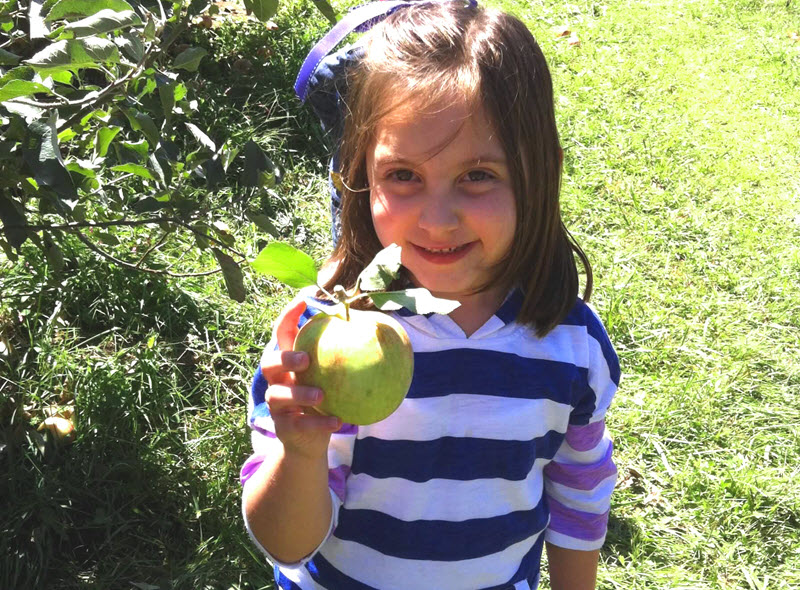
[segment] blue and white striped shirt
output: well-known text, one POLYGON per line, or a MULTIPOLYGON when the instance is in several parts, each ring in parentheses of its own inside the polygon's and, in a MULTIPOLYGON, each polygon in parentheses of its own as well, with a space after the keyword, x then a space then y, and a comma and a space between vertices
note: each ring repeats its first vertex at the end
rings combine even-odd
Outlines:
MULTIPOLYGON (((491 319, 468 338, 447 315, 393 314, 408 332, 414 352, 414 375, 410 391, 398 410, 381 422, 367 426, 346 425, 331 437, 328 454, 333 516, 328 536, 310 556, 296 564, 275 563, 277 584, 281 589, 511 589, 536 588, 544 540, 570 549, 593 550, 603 545, 616 473, 604 417, 620 380, 618 358, 597 315, 580 300, 565 320, 543 338, 514 321, 523 297, 515 290, 491 319)), ((249 413, 255 451, 241 471, 245 482, 275 445, 274 429, 265 400, 266 382, 258 369, 252 385, 249 413)), ((307 309, 303 322, 317 310, 307 309)))

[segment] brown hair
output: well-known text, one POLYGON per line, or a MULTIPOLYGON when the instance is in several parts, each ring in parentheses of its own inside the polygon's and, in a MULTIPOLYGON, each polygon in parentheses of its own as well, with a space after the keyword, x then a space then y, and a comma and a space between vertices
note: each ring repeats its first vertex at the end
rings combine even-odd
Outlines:
POLYGON ((586 272, 585 301, 591 295, 592 273, 588 259, 562 222, 559 200, 562 156, 554 113, 552 84, 546 60, 532 35, 519 19, 496 10, 467 7, 456 1, 402 7, 364 36, 365 57, 349 71, 344 129, 340 152, 343 185, 340 238, 331 259, 333 273, 325 286, 329 291, 336 283, 352 288, 360 272, 382 247, 373 227, 367 185, 366 155, 379 121, 403 102, 411 100, 422 109, 456 96, 470 105, 484 107, 505 152, 512 178, 512 188, 516 198, 517 222, 510 252, 497 267, 490 284, 521 288, 525 299, 516 320, 534 327, 540 336, 550 331, 568 314, 578 296, 579 282, 575 256, 579 258, 586 272))

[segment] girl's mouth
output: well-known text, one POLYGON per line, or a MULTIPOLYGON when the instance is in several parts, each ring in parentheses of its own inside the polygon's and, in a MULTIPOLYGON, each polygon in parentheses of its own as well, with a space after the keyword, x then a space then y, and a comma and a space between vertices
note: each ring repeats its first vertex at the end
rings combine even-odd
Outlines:
POLYGON ((457 261, 464 257, 474 246, 476 242, 471 242, 461 245, 444 248, 432 248, 424 247, 413 243, 415 251, 425 260, 437 264, 449 264, 457 261))

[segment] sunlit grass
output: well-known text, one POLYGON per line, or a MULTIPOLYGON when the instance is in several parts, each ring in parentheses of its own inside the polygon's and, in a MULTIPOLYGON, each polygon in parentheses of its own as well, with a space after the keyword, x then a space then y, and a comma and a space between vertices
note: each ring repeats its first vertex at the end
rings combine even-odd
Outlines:
MULTIPOLYGON (((800 300, 796 293, 800 270, 800 45, 788 33, 800 30, 800 10, 794 1, 573 2, 500 0, 488 3, 513 11, 529 23, 551 64, 565 164, 563 200, 566 221, 594 263, 595 303, 623 361, 623 385, 610 414, 620 476, 599 575, 599 589, 786 590, 800 585, 800 300), (577 47, 553 31, 567 25, 581 40, 577 47)), ((13 349, 0 355, 0 424, 3 436, 0 465, 11 476, 0 480, 0 588, 271 588, 271 570, 246 538, 240 516, 238 470, 250 447, 243 413, 249 381, 273 321, 289 294, 265 278, 247 274, 248 300, 240 305, 227 298, 220 274, 176 281, 109 268, 75 245, 64 275, 52 275, 33 247, 16 266, 0 260, 0 333, 13 349), (75 406, 78 437, 72 447, 60 448, 33 432, 50 407, 75 406)), ((277 31, 232 24, 196 34, 215 61, 201 73, 199 117, 214 139, 254 137, 285 174, 282 183, 257 199, 282 236, 321 259, 330 248, 323 143, 312 116, 292 98, 290 87, 300 59, 325 26, 309 4, 285 8, 277 31), (229 71, 231 62, 249 56, 255 67, 246 77, 229 71)), ((212 255, 177 248, 158 251, 159 263, 179 262, 181 272, 200 272, 215 267, 212 255)), ((252 257, 270 237, 231 218, 238 249, 252 257)), ((242 195, 217 195, 223 209, 242 195)))

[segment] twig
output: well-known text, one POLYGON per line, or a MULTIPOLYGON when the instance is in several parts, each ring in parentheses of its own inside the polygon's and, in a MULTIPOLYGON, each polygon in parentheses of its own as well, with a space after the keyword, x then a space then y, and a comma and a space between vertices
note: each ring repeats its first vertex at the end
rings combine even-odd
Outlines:
POLYGON ((132 227, 142 225, 168 223, 174 223, 184 227, 193 233, 199 235, 208 240, 217 244, 222 248, 230 252, 244 261, 247 257, 237 250, 211 235, 192 227, 190 223, 182 219, 173 217, 165 217, 163 218, 153 218, 145 220, 122 220, 103 222, 74 222, 58 225, 4 225, 0 230, 13 229, 24 229, 30 231, 45 231, 60 230, 80 234, 79 229, 86 228, 103 228, 119 226, 127 226, 132 227))
MULTIPOLYGON (((54 102, 39 102, 18 97, 17 102, 29 106, 45 109, 68 107, 81 107, 87 104, 95 104, 101 102, 118 88, 128 82, 131 78, 139 73, 143 70, 148 57, 155 48, 155 44, 153 43, 148 46, 139 62, 120 78, 116 80, 95 94, 91 93, 79 100, 72 101, 64 99, 54 102)), ((80 111, 64 124, 61 129, 71 126, 71 121, 80 114, 80 111)))
POLYGON ((185 278, 207 276, 221 272, 221 268, 216 269, 200 273, 172 273, 162 270, 151 269, 138 266, 119 259, 101 249, 87 238, 79 231, 74 231, 75 235, 91 250, 102 257, 124 268, 156 275, 168 276, 174 278, 185 278))
POLYGON ((142 256, 135 266, 139 268, 147 257, 157 248, 162 244, 163 244, 166 239, 174 230, 165 231, 159 240, 149 248, 147 250, 142 256))

